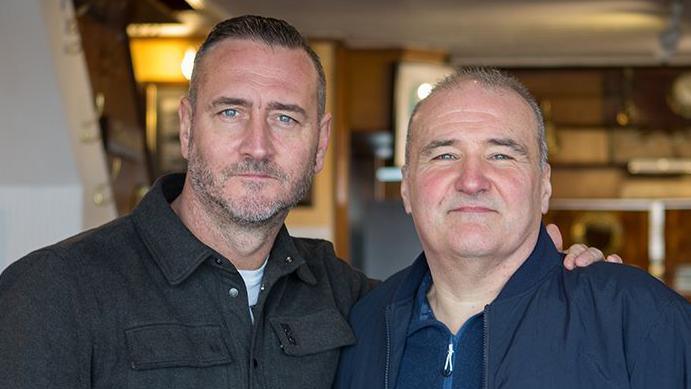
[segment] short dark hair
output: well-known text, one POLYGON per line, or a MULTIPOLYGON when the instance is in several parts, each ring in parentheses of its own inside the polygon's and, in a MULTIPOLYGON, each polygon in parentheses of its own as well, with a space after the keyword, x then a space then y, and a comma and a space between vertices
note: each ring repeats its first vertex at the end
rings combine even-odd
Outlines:
POLYGON ((543 116, 538 103, 526 86, 514 77, 495 68, 489 67, 459 67, 453 73, 437 83, 431 93, 424 99, 418 102, 413 111, 409 120, 405 151, 406 163, 409 159, 413 119, 420 108, 429 98, 442 91, 451 89, 459 85, 461 82, 470 80, 475 81, 488 88, 501 89, 507 89, 515 92, 529 105, 533 112, 537 125, 537 139, 539 154, 539 159, 540 167, 544 168, 548 161, 548 154, 547 145, 545 137, 545 128, 543 116))
POLYGON ((226 39, 246 39, 264 43, 270 46, 276 46, 291 49, 302 49, 308 54, 315 68, 318 78, 317 92, 318 106, 318 118, 322 117, 325 111, 326 85, 325 73, 319 57, 309 45, 306 39, 291 25, 285 21, 273 18, 253 15, 245 15, 222 21, 215 25, 196 53, 188 94, 188 96, 193 106, 196 102, 199 79, 198 65, 213 46, 226 39))

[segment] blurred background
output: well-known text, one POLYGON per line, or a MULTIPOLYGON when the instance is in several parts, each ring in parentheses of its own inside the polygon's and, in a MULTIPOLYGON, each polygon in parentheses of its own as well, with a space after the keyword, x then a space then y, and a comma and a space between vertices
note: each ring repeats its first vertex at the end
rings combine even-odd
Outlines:
POLYGON ((465 0, 363 0, 247 1, 225 0, 10 0, 0 3, 0 154, 0 270, 29 251, 129 213, 157 176, 186 168, 179 152, 177 106, 186 89, 195 50, 216 21, 246 13, 285 18, 306 36, 322 59, 328 77, 327 108, 336 117, 326 168, 316 179, 310 195, 290 215, 287 223, 292 234, 333 240, 338 255, 376 277, 384 277, 411 262, 420 249, 411 220, 403 212, 399 193, 403 143, 409 111, 437 80, 459 65, 493 65, 512 72, 530 88, 544 109, 555 191, 547 221, 558 223, 567 244, 582 242, 620 255, 629 263, 647 270, 687 296, 691 296, 691 60, 691 2, 683 0, 637 1, 605 0, 500 0, 481 2, 465 0))

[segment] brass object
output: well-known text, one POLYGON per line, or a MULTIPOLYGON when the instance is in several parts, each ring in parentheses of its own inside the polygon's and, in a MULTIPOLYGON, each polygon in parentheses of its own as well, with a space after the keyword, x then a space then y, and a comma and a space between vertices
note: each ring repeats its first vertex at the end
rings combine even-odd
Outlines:
POLYGON ((684 72, 674 80, 670 89, 667 94, 667 104, 674 113, 686 119, 691 119, 691 72, 684 72))
POLYGON ((576 219, 571 229, 571 237, 574 242, 582 243, 589 246, 602 248, 603 252, 615 253, 622 251, 623 231, 623 226, 615 213, 603 211, 601 212, 585 212, 576 219))
POLYGON ((114 157, 111 162, 110 171, 110 179, 108 182, 97 184, 92 191, 92 200, 95 205, 100 206, 104 206, 111 203, 113 200, 110 193, 112 187, 112 183, 116 181, 120 174, 122 169, 122 159, 118 157, 114 157))
POLYGON ((622 98, 623 98, 621 109, 619 111, 616 116, 616 123, 622 127, 633 126, 638 122, 639 113, 633 98, 634 92, 634 73, 632 68, 625 68, 623 72, 622 98))
POLYGON ((665 273, 665 267, 664 263, 650 263, 648 267, 648 272, 653 276, 661 280, 663 280, 665 273))
POLYGON ((92 200, 95 205, 100 206, 104 206, 112 202, 112 198, 109 194, 110 183, 101 183, 96 185, 92 192, 92 200))

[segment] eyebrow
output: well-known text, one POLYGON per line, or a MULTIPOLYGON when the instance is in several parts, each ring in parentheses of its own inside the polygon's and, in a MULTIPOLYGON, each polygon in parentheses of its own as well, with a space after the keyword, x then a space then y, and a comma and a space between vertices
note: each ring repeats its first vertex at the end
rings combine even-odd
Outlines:
MULTIPOLYGON (((510 138, 491 138, 485 142, 491 145, 507 147, 520 154, 525 156, 529 156, 528 150, 526 146, 510 138)), ((442 147, 452 146, 456 144, 457 141, 452 139, 442 139, 438 140, 434 140, 430 142, 422 148, 420 152, 423 156, 431 153, 435 149, 442 147)))
POLYGON ((491 138, 486 142, 492 145, 501 146, 507 147, 520 154, 525 156, 529 156, 528 150, 526 146, 522 144, 517 142, 510 138, 491 138))
MULTIPOLYGON (((251 107, 252 103, 245 99, 240 98, 224 97, 219 97, 211 102, 210 106, 213 108, 231 106, 251 107)), ((277 102, 270 102, 267 106, 269 110, 279 110, 298 113, 304 116, 307 116, 306 110, 296 104, 289 104, 277 102)))
POLYGON ((452 145, 456 144, 456 140, 450 139, 441 139, 439 140, 434 140, 430 142, 421 149, 420 154, 425 155, 430 154, 433 150, 437 148, 449 146, 454 146, 452 145))
POLYGON ((278 110, 298 113, 304 116, 307 116, 305 109, 304 109, 298 105, 294 104, 288 104, 277 102, 270 102, 268 105, 268 109, 271 110, 278 110))
POLYGON ((238 98, 224 97, 220 97, 210 102, 210 107, 214 108, 219 107, 232 105, 237 106, 247 107, 252 106, 250 102, 244 99, 238 98))

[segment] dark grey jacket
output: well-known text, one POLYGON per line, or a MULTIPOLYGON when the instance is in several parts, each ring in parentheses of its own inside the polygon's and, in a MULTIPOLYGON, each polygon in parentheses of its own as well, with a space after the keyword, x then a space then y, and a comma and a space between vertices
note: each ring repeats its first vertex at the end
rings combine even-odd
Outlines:
POLYGON ((195 238, 171 210, 169 203, 179 194, 183 177, 177 176, 160 180, 131 215, 31 254, 10 266, 0 277, 0 388, 28 389, 41 388, 79 389, 84 388, 328 388, 333 380, 341 347, 353 343, 355 339, 345 318, 351 306, 367 289, 367 278, 336 258, 331 245, 326 241, 291 238, 284 227, 277 238, 269 258, 258 303, 254 310, 255 325, 250 320, 244 283, 230 262, 195 238))

